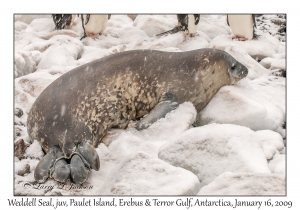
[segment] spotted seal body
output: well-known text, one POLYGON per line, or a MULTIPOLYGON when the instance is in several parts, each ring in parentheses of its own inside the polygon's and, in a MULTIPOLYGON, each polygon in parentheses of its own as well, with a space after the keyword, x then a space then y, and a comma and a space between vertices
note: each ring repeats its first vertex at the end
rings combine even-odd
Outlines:
MULTIPOLYGON (((49 164, 49 173, 58 174, 53 172, 55 163, 62 158, 71 159, 70 168, 74 156, 76 156, 76 162, 81 164, 82 170, 75 167, 73 163, 74 174, 87 174, 90 168, 99 169, 98 165, 99 159, 97 154, 93 147, 97 147, 107 130, 114 127, 125 128, 131 120, 138 120, 147 114, 149 114, 137 123, 137 130, 146 128, 158 119, 163 117, 170 111, 174 109, 182 102, 191 101, 199 113, 222 86, 231 84, 233 81, 237 81, 246 76, 248 72, 247 68, 240 63, 227 53, 223 51, 214 49, 202 49, 185 52, 169 52, 145 50, 135 50, 111 55, 81 66, 61 76, 46 88, 35 101, 28 116, 28 133, 32 139, 37 139, 45 151, 52 154, 48 161, 43 161, 43 167, 36 167, 36 179, 44 181, 48 177, 39 170, 49 164)), ((74 182, 81 183, 86 180, 87 175, 79 181, 72 178, 74 182)), ((67 169, 68 161, 62 165, 67 169)), ((70 170, 65 169, 67 174, 70 170)), ((61 177, 66 177, 65 173, 61 177)))

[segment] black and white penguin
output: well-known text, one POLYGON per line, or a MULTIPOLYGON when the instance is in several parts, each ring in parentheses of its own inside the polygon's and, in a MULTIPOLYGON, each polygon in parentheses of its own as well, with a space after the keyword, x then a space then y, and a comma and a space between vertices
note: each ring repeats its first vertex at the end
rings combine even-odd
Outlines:
POLYGON ((55 30, 68 29, 70 29, 74 24, 74 22, 76 15, 72 14, 52 14, 53 19, 55 26, 55 30))
POLYGON ((109 20, 111 15, 105 14, 107 15, 101 14, 103 15, 98 15, 94 14, 90 15, 91 14, 87 14, 85 15, 81 15, 82 25, 84 32, 84 36, 80 39, 82 39, 88 36, 88 37, 92 37, 93 39, 102 34, 105 29, 106 29, 108 20, 109 20))
POLYGON ((173 29, 163 33, 157 35, 155 36, 160 36, 177 33, 179 31, 183 31, 187 34, 190 34, 191 37, 194 37, 196 33, 198 23, 199 23, 200 18, 200 14, 177 14, 178 26, 174 27, 173 29))
POLYGON ((227 17, 227 23, 230 27, 232 32, 234 35, 233 39, 237 38, 240 41, 250 40, 257 36, 255 34, 254 31, 254 27, 256 27, 255 15, 253 14, 244 14, 240 15, 232 14, 228 14, 227 17))
POLYGON ((183 31, 191 35, 189 36, 194 37, 196 33, 197 27, 198 24, 200 19, 200 15, 198 14, 178 14, 177 17, 178 22, 178 26, 181 27, 181 31, 183 31))

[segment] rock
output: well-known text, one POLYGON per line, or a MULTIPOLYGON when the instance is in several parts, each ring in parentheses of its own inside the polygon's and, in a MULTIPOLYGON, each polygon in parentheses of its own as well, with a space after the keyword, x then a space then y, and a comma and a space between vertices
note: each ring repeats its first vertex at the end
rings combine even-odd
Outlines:
POLYGON ((253 173, 237 173, 225 172, 219 176, 212 182, 206 186, 201 189, 198 194, 199 195, 249 195, 285 195, 286 190, 285 181, 285 177, 282 175, 273 174, 253 173))
POLYGON ((17 174, 21 176, 23 176, 28 173, 30 172, 30 168, 29 164, 26 164, 24 168, 24 169, 18 171, 17 174))
POLYGON ((62 196, 61 192, 57 191, 53 191, 55 192, 51 192, 50 195, 51 196, 62 196))
POLYGON ((272 75, 286 78, 286 70, 280 69, 278 70, 276 70, 272 71, 272 75))
POLYGON ((180 168, 172 166, 159 159, 144 152, 139 151, 131 154, 126 157, 123 162, 118 165, 111 173, 108 178, 104 183, 97 194, 102 195, 196 195, 200 188, 200 184, 196 176, 190 172, 180 168))
POLYGON ((286 174, 285 170, 285 166, 286 164, 285 165, 286 155, 284 154, 277 154, 269 161, 268 165, 272 173, 286 174))
POLYGON ((14 115, 20 118, 22 115, 23 117, 23 113, 22 109, 18 108, 16 108, 15 111, 14 115))
POLYGON ((260 64, 266 68, 270 69, 271 70, 280 69, 282 70, 286 70, 286 60, 284 57, 283 59, 273 58, 267 57, 269 58, 265 58, 260 61, 260 64))
POLYGON ((36 71, 38 62, 40 61, 41 57, 41 52, 37 51, 31 51, 21 50, 17 50, 15 53, 15 58, 14 62, 15 68, 15 77, 17 78, 31 73, 35 71, 36 71))
POLYGON ((22 130, 18 127, 15 127, 15 138, 18 137, 22 136, 21 135, 22 130))
POLYGON ((128 14, 126 15, 134 21, 138 15, 136 14, 128 14))
MULTIPOLYGON (((272 36, 267 34, 263 34, 257 39, 252 40, 248 40, 244 42, 240 41, 236 41, 235 39, 232 39, 233 35, 227 35, 219 36, 215 38, 210 42, 209 47, 219 49, 224 50, 230 54, 240 62, 249 68, 250 61, 247 57, 251 56, 254 60, 254 61, 258 60, 262 60, 264 58, 273 56, 273 54, 277 52, 279 42, 276 38, 272 36), (233 52, 238 51, 240 52, 233 52)), ((261 71, 255 69, 251 69, 254 71, 261 71)), ((258 68, 262 68, 258 66, 260 65, 256 65, 258 68)))
POLYGON ((267 159, 271 159, 274 155, 275 153, 279 153, 280 151, 284 149, 284 145, 282 136, 279 134, 273 131, 267 130, 260 130, 262 131, 257 131, 256 133, 259 137, 262 143, 263 148, 267 159))
POLYGON ((45 50, 41 56, 40 62, 38 63, 37 68, 48 69, 53 67, 54 66, 69 66, 73 67, 71 69, 79 65, 78 64, 77 60, 81 55, 83 51, 83 45, 81 41, 77 38, 72 37, 63 35, 57 35, 59 36, 54 36, 49 39, 49 40, 52 44, 45 50), (61 58, 59 59, 56 58, 61 58))
POLYGON ((18 157, 20 159, 24 159, 25 157, 24 155, 27 147, 29 146, 27 145, 26 145, 23 139, 18 140, 15 144, 14 142, 14 156, 18 157))
POLYGON ((204 126, 190 129, 162 146, 159 151, 158 156, 159 158, 176 167, 181 167, 194 173, 198 178, 202 187, 208 184, 212 181, 219 175, 226 171, 237 172, 247 172, 270 173, 265 155, 258 135, 253 131, 245 127, 227 124, 211 124, 204 126))
POLYGON ((44 152, 43 152, 41 147, 37 140, 33 140, 35 141, 27 148, 25 153, 26 157, 34 158, 36 159, 40 159, 44 156, 44 152))
POLYGON ((176 15, 139 15, 134 19, 133 25, 139 29, 143 30, 149 37, 156 36, 154 35, 159 34, 172 29, 177 25, 177 20, 176 15))
POLYGON ((283 28, 278 29, 278 33, 283 34, 281 33, 286 33, 286 27, 281 27, 283 28))
POLYGON ((261 33, 267 34, 265 33, 267 33, 277 38, 279 41, 284 42, 285 42, 286 38, 286 15, 262 15, 260 16, 256 16, 256 22, 257 28, 261 35, 261 33))
POLYGON ((14 15, 14 21, 19 21, 29 24, 35 19, 44 18, 48 18, 51 19, 49 18, 53 19, 52 18, 50 14, 44 15, 33 15, 25 14, 23 15, 14 15))
POLYGON ((225 15, 202 15, 201 13, 200 18, 200 20, 197 29, 206 34, 211 39, 213 39, 219 36, 226 35, 230 35, 231 33, 230 27, 227 25, 227 21, 226 20, 227 16, 225 15))
MULTIPOLYGON (((245 87, 225 86, 219 89, 219 90, 208 104, 198 115, 198 119, 199 125, 203 125, 213 123, 224 123, 246 126, 253 130, 272 130, 278 132, 283 135, 281 126, 285 119, 284 109, 280 110, 280 106, 285 101, 278 101, 282 94, 284 97, 285 92, 273 87, 266 87, 266 92, 262 91, 261 85, 259 91, 251 87, 245 87)), ((266 78, 261 77, 259 81, 253 81, 258 87, 258 84, 265 85, 271 82, 266 78)))
POLYGON ((285 121, 282 125, 282 128, 285 129, 286 129, 286 123, 285 121))
POLYGON ((285 19, 277 18, 273 18, 275 19, 271 19, 271 22, 277 25, 281 26, 282 25, 286 25, 286 20, 285 19))

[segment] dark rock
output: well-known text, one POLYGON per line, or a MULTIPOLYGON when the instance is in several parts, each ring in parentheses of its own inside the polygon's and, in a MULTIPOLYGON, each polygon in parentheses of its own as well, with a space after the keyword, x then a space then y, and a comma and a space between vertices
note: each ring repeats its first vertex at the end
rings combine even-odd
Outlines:
POLYGON ((277 16, 280 18, 285 19, 286 19, 286 14, 278 14, 277 16))
POLYGON ((15 127, 15 140, 16 138, 21 136, 22 129, 18 128, 20 127, 15 127))
POLYGON ((286 71, 282 69, 278 70, 274 71, 273 70, 272 75, 276 76, 285 77, 286 79, 286 71))
MULTIPOLYGON (((278 30, 278 31, 280 34, 284 33, 286 33, 286 27, 283 27, 278 30)), ((285 35, 286 34, 284 34, 284 35, 285 35)))
POLYGON ((14 142, 14 156, 18 157, 20 160, 25 158, 24 153, 25 155, 26 148, 27 150, 28 145, 26 145, 23 139, 18 140, 15 144, 14 142))
POLYGON ((271 19, 271 22, 277 25, 286 25, 286 21, 283 19, 277 18, 275 19, 271 19))
POLYGON ((20 118, 22 115, 23 117, 23 113, 22 109, 18 108, 16 108, 15 111, 14 115, 20 118))
POLYGON ((21 137, 21 131, 23 131, 19 128, 15 128, 15 135, 19 137, 20 135, 21 137))
POLYGON ((62 196, 61 192, 60 192, 55 191, 51 193, 51 196, 62 196))
POLYGON ((285 121, 282 125, 282 128, 285 129, 286 129, 286 123, 285 121))
POLYGON ((30 172, 30 168, 29 164, 26 164, 24 168, 24 169, 18 171, 17 174, 21 176, 23 176, 28 173, 30 172))
POLYGON ((137 15, 138 14, 128 14, 127 16, 133 20, 134 21, 136 19, 137 15))

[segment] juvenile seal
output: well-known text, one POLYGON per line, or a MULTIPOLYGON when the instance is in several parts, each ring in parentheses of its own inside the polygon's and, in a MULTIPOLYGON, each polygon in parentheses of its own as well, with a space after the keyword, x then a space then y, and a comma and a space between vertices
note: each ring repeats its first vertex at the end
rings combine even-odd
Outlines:
POLYGON ((169 52, 146 50, 138 50, 128 51, 108 56, 81 66, 64 74, 48 86, 35 101, 28 115, 28 132, 30 137, 37 140, 47 154, 38 164, 35 171, 35 179, 41 182, 45 181, 49 176, 61 182, 66 181, 70 175, 73 182, 82 183, 87 180, 90 169, 99 170, 100 164, 98 155, 95 149, 108 130, 114 127, 125 128, 131 120, 138 120, 148 113, 148 115, 138 122, 136 128, 139 130, 147 128, 150 124, 163 117, 170 111, 174 109, 181 103, 191 101, 199 113, 222 86, 231 84, 245 77, 249 70, 226 52, 215 49, 201 49, 186 52, 169 52))

